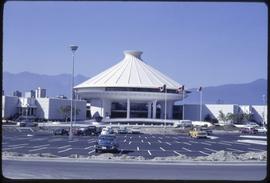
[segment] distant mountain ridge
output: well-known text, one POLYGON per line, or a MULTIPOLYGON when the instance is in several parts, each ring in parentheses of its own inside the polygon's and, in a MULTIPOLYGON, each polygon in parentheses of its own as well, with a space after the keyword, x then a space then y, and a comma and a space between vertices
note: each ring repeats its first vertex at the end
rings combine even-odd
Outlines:
MULTIPOLYGON (((17 90, 21 91, 23 93, 32 89, 34 90, 38 87, 45 88, 47 91, 47 96, 53 97, 60 95, 70 96, 71 74, 48 75, 31 73, 29 72, 23 72, 15 74, 7 72, 3 72, 3 88, 6 95, 12 95, 13 92, 17 90)), ((262 94, 267 94, 267 79, 259 79, 249 83, 237 84, 229 84, 217 86, 203 87, 203 103, 213 104, 217 103, 234 104, 256 104, 260 105, 263 104, 262 94)), ((192 92, 185 100, 184 103, 199 103, 199 92, 194 88, 188 90, 192 92)), ((76 75, 74 79, 75 85, 80 83, 88 79, 88 77, 81 75, 76 75)))

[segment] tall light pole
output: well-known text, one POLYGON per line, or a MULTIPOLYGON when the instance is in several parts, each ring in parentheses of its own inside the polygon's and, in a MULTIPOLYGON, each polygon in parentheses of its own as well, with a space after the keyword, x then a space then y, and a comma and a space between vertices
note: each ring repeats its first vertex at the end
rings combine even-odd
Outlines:
POLYGON ((73 96, 74 79, 74 61, 75 53, 78 48, 78 46, 72 45, 70 45, 70 48, 72 52, 72 62, 73 60, 72 65, 72 79, 71 94, 71 107, 70 122, 69 138, 71 140, 73 135, 72 130, 73 132, 72 128, 72 126, 73 120, 72 122, 73 110, 73 98, 74 94, 73 96))

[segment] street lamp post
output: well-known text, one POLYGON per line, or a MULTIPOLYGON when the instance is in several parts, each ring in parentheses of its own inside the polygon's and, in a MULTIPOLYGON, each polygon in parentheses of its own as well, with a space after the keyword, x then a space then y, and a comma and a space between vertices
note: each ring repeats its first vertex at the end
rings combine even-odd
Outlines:
POLYGON ((72 122, 73 112, 73 95, 74 79, 74 61, 75 53, 78 48, 78 46, 72 45, 71 44, 70 48, 72 52, 72 62, 73 60, 72 65, 72 79, 71 94, 71 106, 70 121, 70 126, 69 135, 69 139, 71 140, 73 135, 72 130, 73 132, 72 127, 73 120, 72 122))

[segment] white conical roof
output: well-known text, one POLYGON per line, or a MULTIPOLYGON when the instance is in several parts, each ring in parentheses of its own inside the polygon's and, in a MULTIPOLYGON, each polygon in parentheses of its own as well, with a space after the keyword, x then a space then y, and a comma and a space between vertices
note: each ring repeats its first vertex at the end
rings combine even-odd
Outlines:
POLYGON ((182 85, 178 83, 142 61, 141 56, 142 52, 138 51, 124 51, 125 56, 124 59, 117 64, 104 71, 99 74, 80 84, 74 87, 77 88, 81 88, 104 87, 128 87, 149 88, 157 88, 162 86, 166 83, 167 88, 174 89, 178 88, 182 85))

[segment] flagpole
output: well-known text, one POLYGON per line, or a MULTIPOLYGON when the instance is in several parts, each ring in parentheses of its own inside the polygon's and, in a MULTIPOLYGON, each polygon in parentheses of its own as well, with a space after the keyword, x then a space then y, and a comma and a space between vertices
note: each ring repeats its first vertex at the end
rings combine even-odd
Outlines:
POLYGON ((164 94, 165 92, 165 118, 164 116, 165 122, 165 127, 166 129, 166 125, 167 111, 167 87, 164 88, 165 90, 164 94))
POLYGON ((202 121, 202 88, 200 91, 200 121, 202 121))
POLYGON ((183 100, 182 98, 183 102, 182 113, 182 118, 184 121, 184 100, 185 92, 184 89, 182 94, 183 96, 183 100))

